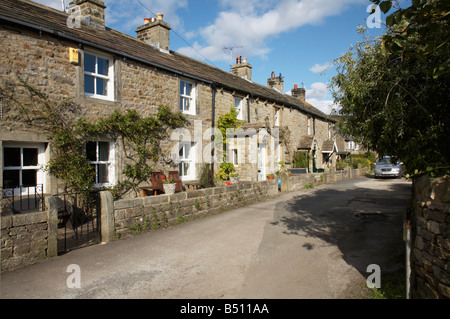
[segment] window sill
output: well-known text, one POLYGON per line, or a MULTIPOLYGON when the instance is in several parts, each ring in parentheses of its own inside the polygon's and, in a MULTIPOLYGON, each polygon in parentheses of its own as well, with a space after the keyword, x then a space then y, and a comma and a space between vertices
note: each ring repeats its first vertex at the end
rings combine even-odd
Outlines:
POLYGON ((115 102, 115 101, 114 97, 110 97, 98 95, 94 95, 85 93, 84 97, 86 98, 98 100, 102 101, 111 102, 115 102))

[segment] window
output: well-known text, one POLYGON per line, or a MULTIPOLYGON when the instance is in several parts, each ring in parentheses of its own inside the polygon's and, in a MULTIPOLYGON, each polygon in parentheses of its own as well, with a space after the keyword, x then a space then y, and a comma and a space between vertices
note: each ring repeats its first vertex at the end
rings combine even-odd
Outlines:
POLYGON ((3 188, 36 187, 38 185, 44 185, 44 173, 41 168, 45 160, 44 145, 32 145, 24 144, 22 145, 7 145, 3 147, 3 188))
POLYGON ((184 180, 191 180, 195 179, 195 165, 194 158, 195 156, 194 143, 179 143, 179 176, 184 180))
POLYGON ((307 135, 311 135, 311 127, 310 123, 311 117, 308 116, 307 119, 307 135))
POLYGON ((239 165, 238 150, 239 149, 231 149, 231 155, 230 153, 231 159, 231 164, 232 162, 234 166, 238 166, 239 165))
POLYGON ((279 126, 280 124, 280 109, 276 108, 275 109, 275 115, 274 122, 274 126, 279 126))
POLYGON ((234 103, 235 108, 238 120, 243 120, 242 99, 236 97, 234 103))
POLYGON ((84 88, 85 96, 109 100, 114 100, 114 80, 113 59, 95 54, 84 53, 84 88))
POLYGON ((95 178, 94 183, 95 187, 99 187, 108 186, 114 185, 114 143, 110 142, 98 141, 87 141, 86 144, 86 156, 95 169, 95 178))
POLYGON ((180 111, 186 114, 190 114, 194 115, 196 111, 195 110, 195 87, 193 83, 181 80, 180 81, 180 111))

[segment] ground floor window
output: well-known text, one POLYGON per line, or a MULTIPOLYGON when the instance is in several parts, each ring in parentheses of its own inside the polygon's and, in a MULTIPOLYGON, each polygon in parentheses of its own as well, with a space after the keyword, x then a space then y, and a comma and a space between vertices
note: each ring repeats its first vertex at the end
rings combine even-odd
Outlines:
POLYGON ((115 185, 114 170, 114 143, 107 141, 86 141, 86 155, 91 164, 95 169, 95 173, 94 183, 95 187, 107 187, 115 185))
POLYGON ((184 180, 191 180, 195 179, 195 143, 179 143, 179 176, 184 180))
POLYGON ((39 185, 43 188, 44 180, 44 173, 41 169, 45 163, 45 148, 44 144, 11 144, 5 143, 2 150, 3 152, 3 181, 2 185, 3 189, 11 189, 35 187, 39 185))

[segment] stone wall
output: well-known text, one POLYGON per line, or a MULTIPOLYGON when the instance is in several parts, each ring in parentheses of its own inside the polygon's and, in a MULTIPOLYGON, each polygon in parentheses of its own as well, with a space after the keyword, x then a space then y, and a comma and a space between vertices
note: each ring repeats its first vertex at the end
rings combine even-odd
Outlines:
POLYGON ((218 213, 225 210, 235 208, 263 199, 278 195, 278 188, 277 181, 265 181, 261 182, 241 182, 237 184, 184 192, 171 195, 161 195, 119 200, 114 202, 114 223, 116 236, 119 237, 145 230, 154 229, 180 223, 185 221, 218 213))
POLYGON ((352 169, 346 168, 346 169, 337 171, 335 170, 330 170, 324 173, 304 174, 292 175, 288 178, 287 174, 281 177, 281 191, 285 192, 296 191, 304 189, 308 185, 313 186, 319 183, 331 183, 349 179, 357 178, 365 175, 369 172, 370 168, 364 168, 352 169))
POLYGON ((46 257, 48 231, 47 216, 47 212, 35 212, 9 216, 2 216, 1 219, 1 271, 11 270, 19 267, 33 263, 46 257))
POLYGON ((450 298, 450 240, 449 236, 450 232, 450 177, 432 178, 426 176, 414 181, 414 196, 412 210, 412 226, 411 237, 412 243, 410 261, 411 259, 411 297, 416 298, 433 299, 450 298))

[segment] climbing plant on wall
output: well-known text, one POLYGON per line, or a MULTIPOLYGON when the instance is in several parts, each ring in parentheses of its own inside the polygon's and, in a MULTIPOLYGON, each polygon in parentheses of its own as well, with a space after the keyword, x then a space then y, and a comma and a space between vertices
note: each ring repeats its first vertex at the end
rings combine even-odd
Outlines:
POLYGON ((110 116, 93 121, 89 121, 82 117, 81 111, 82 107, 69 100, 64 100, 58 103, 49 99, 48 95, 40 91, 18 77, 18 84, 5 83, 0 86, 0 94, 8 99, 8 104, 16 106, 19 111, 14 120, 24 121, 28 126, 41 128, 47 133, 50 144, 51 156, 44 169, 54 176, 64 181, 64 187, 67 192, 87 193, 94 189, 95 171, 85 153, 85 141, 106 138, 115 140, 122 144, 126 159, 122 173, 124 178, 111 189, 116 198, 133 189, 137 191, 138 184, 148 181, 152 172, 162 153, 161 142, 169 137, 171 129, 187 126, 188 122, 181 112, 172 112, 168 106, 160 106, 154 115, 144 117, 135 110, 127 110, 123 112, 116 110, 110 116), (18 86, 24 89, 20 94, 27 91, 31 102, 24 103, 23 99, 19 99, 16 90, 18 86))

